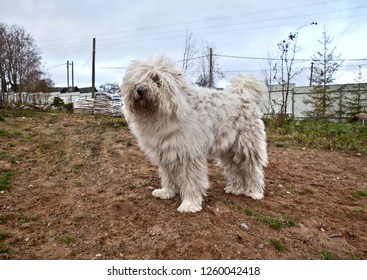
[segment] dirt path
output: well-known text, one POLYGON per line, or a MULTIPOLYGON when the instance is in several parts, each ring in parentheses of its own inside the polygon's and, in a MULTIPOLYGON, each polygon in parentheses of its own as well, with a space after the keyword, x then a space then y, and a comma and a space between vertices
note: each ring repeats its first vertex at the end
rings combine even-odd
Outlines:
POLYGON ((367 158, 346 153, 297 148, 284 148, 269 144, 270 163, 266 171, 266 195, 264 200, 257 201, 241 196, 225 194, 223 190, 226 183, 220 169, 210 162, 210 179, 212 186, 206 198, 203 211, 196 214, 180 214, 176 210, 180 203, 179 198, 166 201, 156 199, 151 195, 152 189, 159 187, 159 179, 156 168, 149 164, 121 119, 57 113, 20 113, 15 117, 5 114, 5 121, 0 123, 0 174, 14 174, 9 189, 0 192, 0 259, 332 259, 367 259, 367 181, 367 158), (240 224, 246 224, 250 229, 242 229, 240 224))

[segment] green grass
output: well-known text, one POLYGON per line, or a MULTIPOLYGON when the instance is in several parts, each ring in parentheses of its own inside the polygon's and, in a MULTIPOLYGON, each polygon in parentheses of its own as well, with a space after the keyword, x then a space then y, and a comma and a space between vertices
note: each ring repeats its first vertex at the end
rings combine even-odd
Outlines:
POLYGON ((13 173, 8 171, 6 172, 1 172, 0 170, 0 191, 8 190, 10 189, 10 185, 9 185, 11 180, 13 176, 13 173))
POLYGON ((7 233, 2 231, 0 231, 0 240, 4 240, 7 236, 8 237, 7 233))
POLYGON ((226 181, 226 179, 224 175, 222 173, 218 172, 211 178, 214 180, 222 181, 226 181))
POLYGON ((330 252, 326 251, 322 251, 320 254, 321 259, 326 260, 336 260, 337 258, 330 252))
POLYGON ((257 221, 266 224, 272 228, 279 230, 284 228, 291 227, 295 227, 298 225, 297 224, 296 220, 288 216, 281 217, 277 217, 265 216, 256 211, 250 209, 246 207, 242 207, 236 204, 231 201, 226 199, 222 199, 222 202, 228 207, 234 211, 245 214, 245 215, 254 217, 255 221, 257 221))
POLYGON ((363 197, 367 197, 367 190, 359 190, 357 191, 356 191, 352 193, 352 197, 356 199, 361 199, 363 197))
POLYGON ((9 252, 9 245, 6 243, 0 243, 0 254, 7 253, 9 252))
POLYGON ((3 214, 1 215, 0 216, 0 225, 6 224, 7 220, 7 216, 3 214))
POLYGON ((17 220, 19 224, 25 224, 27 223, 36 221, 38 219, 37 217, 33 217, 22 215, 20 216, 19 216, 17 220))
POLYGON ((76 239, 72 236, 66 235, 61 237, 59 238, 61 239, 59 239, 62 244, 69 245, 76 243, 76 239))
POLYGON ((272 246, 279 252, 284 252, 286 249, 286 247, 281 241, 273 239, 269 239, 271 240, 269 241, 272 246))
POLYGON ((289 145, 300 145, 312 148, 316 148, 326 150, 341 150, 345 151, 358 152, 363 154, 367 154, 367 147, 366 143, 367 137, 367 126, 363 126, 358 123, 337 123, 319 120, 307 120, 299 121, 288 119, 282 126, 278 126, 273 119, 265 120, 267 133, 268 142, 272 142, 279 147, 286 147, 289 145))

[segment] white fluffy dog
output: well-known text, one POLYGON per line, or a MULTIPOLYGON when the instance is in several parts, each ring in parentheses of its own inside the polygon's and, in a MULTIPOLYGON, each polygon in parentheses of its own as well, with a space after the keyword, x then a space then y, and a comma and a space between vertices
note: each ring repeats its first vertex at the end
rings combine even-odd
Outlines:
POLYGON ((123 80, 121 88, 125 106, 124 113, 132 132, 137 138, 139 145, 152 162, 158 166, 161 179, 161 188, 153 191, 154 198, 169 199, 180 193, 182 202, 177 210, 181 212, 196 212, 202 210, 202 201, 209 187, 207 162, 207 158, 216 158, 224 169, 228 182, 225 192, 237 195, 242 194, 257 199, 263 198, 265 189, 263 169, 267 164, 267 154, 266 137, 259 107, 262 96, 267 90, 265 84, 251 77, 239 76, 232 81, 230 86, 223 91, 194 86, 188 82, 181 72, 176 67, 173 61, 164 56, 145 61, 134 61, 128 68, 123 80))

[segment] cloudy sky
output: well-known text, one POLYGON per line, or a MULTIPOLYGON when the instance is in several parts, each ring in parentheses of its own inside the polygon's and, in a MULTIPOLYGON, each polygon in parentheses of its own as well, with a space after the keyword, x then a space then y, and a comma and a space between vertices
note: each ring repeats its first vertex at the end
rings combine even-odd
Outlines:
POLYGON ((198 0, 194 1, 182 0, 175 1, 161 0, 150 1, 146 0, 105 0, 101 1, 73 0, 0 0, 1 13, 0 22, 20 25, 33 36, 37 45, 41 50, 45 68, 57 86, 66 86, 66 61, 74 61, 75 86, 91 86, 92 39, 96 37, 96 86, 109 82, 120 82, 131 60, 148 58, 160 54, 165 54, 178 61, 182 59, 184 48, 186 30, 192 33, 199 48, 205 41, 214 45, 218 68, 224 73, 225 79, 230 79, 239 72, 246 72, 263 78, 262 70, 268 67, 266 57, 276 58, 276 44, 292 33, 298 32, 298 44, 301 49, 296 56, 303 61, 298 62, 296 66, 305 68, 304 72, 297 78, 297 85, 307 85, 310 65, 310 57, 322 48, 318 42, 325 26, 333 40, 331 47, 336 46, 335 54, 340 54, 345 61, 336 81, 337 83, 353 82, 361 64, 367 81, 367 2, 363 0, 293 0, 261 1, 239 0, 198 0), (316 26, 310 22, 318 22, 316 26))

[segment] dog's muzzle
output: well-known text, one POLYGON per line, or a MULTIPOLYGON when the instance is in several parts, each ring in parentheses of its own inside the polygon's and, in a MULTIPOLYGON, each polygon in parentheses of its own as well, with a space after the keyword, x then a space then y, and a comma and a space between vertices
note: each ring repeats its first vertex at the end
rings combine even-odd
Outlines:
POLYGON ((146 95, 147 91, 146 87, 142 86, 138 86, 140 87, 137 87, 136 92, 139 97, 142 98, 146 95))

